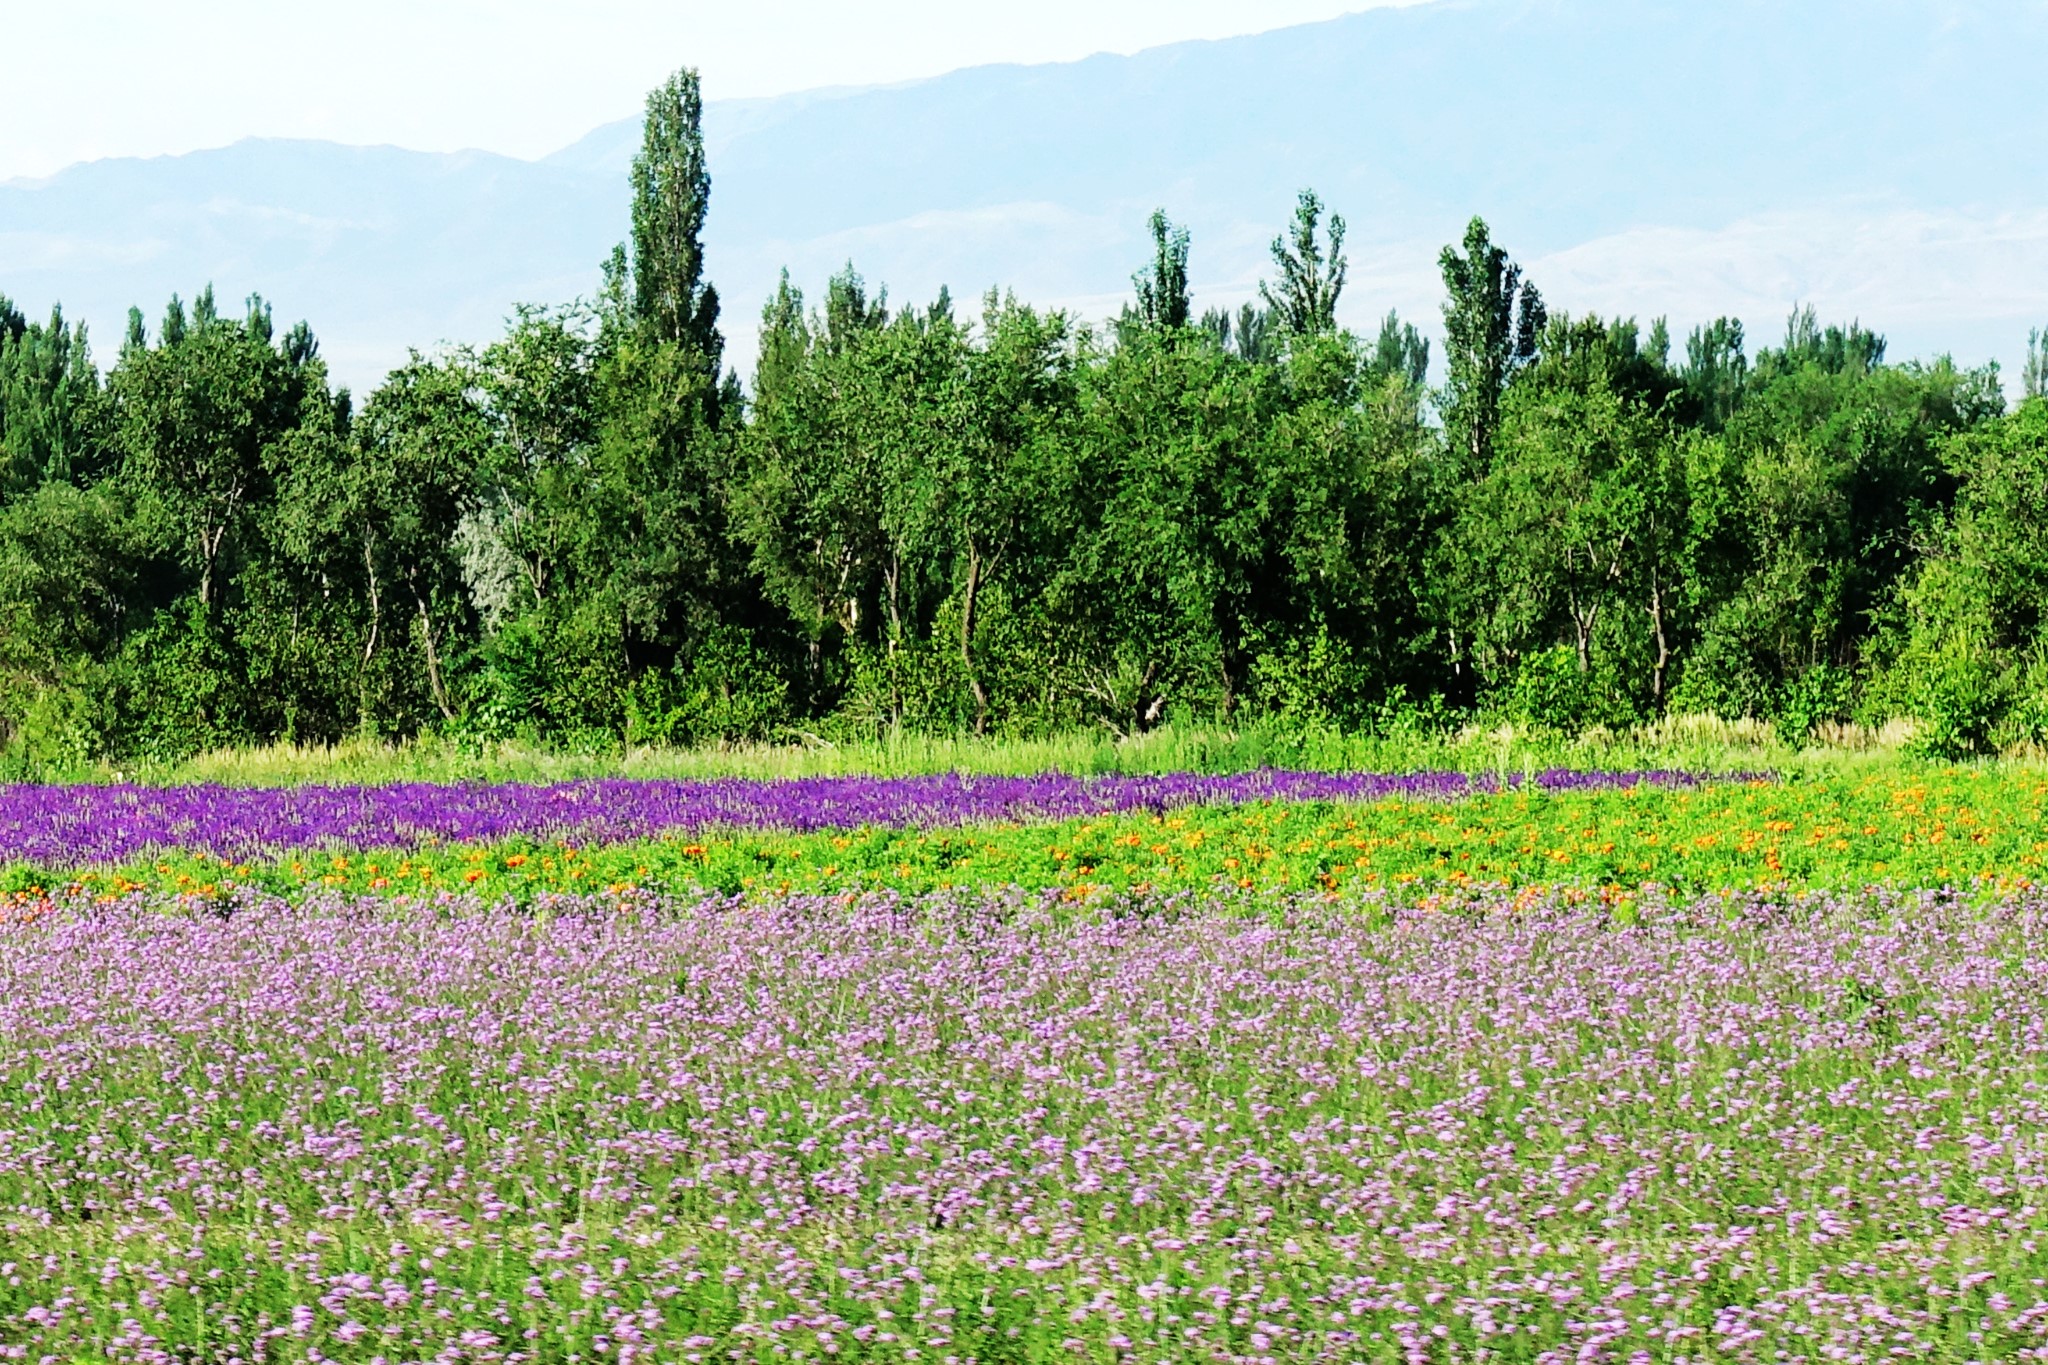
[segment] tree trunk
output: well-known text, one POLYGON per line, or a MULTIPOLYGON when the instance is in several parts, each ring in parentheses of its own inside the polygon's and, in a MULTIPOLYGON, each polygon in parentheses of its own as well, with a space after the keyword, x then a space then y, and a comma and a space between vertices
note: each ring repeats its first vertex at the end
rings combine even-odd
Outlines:
POLYGON ((899 649, 903 631, 900 608, 900 591, 902 564, 900 548, 892 551, 884 573, 890 629, 890 654, 895 654, 899 649))
POLYGON ((1164 710, 1165 699, 1163 695, 1153 696, 1149 702, 1144 699, 1152 692, 1161 670, 1159 662, 1154 660, 1149 662, 1140 680, 1139 688, 1135 698, 1134 717, 1134 732, 1141 733, 1148 731, 1157 724, 1164 710))
POLYGON ((200 545, 202 556, 202 572, 200 588, 201 607, 209 609, 213 606, 213 594, 215 573, 226 535, 238 510, 244 489, 238 485, 230 490, 222 501, 213 504, 208 514, 218 513, 218 522, 200 528, 200 545))
POLYGON ((1651 582, 1651 591, 1649 609, 1657 651, 1653 671, 1652 687, 1654 704, 1660 713, 1663 708, 1666 676, 1670 656, 1665 625, 1660 582, 1653 576, 1651 582))
POLYGON ((362 544, 368 589, 370 612, 370 625, 363 653, 362 666, 366 671, 376 650, 379 639, 381 620, 381 598, 370 538, 365 537, 362 544))
POLYGON ((456 719, 441 671, 432 619, 426 599, 413 583, 413 591, 418 611, 432 697, 445 719, 452 722, 456 719))
POLYGON ((202 556, 202 570, 200 588, 200 601, 203 608, 210 609, 213 604, 213 584, 216 566, 226 527, 224 522, 219 528, 203 528, 200 536, 202 556))
POLYGON ((1237 668, 1241 653, 1237 631, 1233 627, 1234 615, 1227 612, 1218 629, 1218 657, 1219 679, 1222 691, 1221 710, 1226 722, 1235 716, 1238 701, 1237 668))
POLYGON ((358 689, 358 724, 367 730, 370 720, 370 686, 369 671, 379 642, 381 622, 381 594, 375 567, 372 538, 365 534, 362 543, 370 610, 370 622, 359 670, 358 689))
POLYGON ((985 565, 975 542, 970 538, 968 542, 968 573, 962 612, 961 637, 961 655, 964 669, 976 706, 974 734, 985 734, 989 703, 987 692, 976 670, 972 647, 979 593, 985 565))
POLYGON ((1583 611, 1575 600, 1570 606, 1575 629, 1575 639, 1578 669, 1582 677, 1590 676, 1590 643, 1599 610, 1597 603, 1583 611))
POLYGON ((891 728, 900 730, 902 726, 903 703, 897 659, 900 653, 903 630, 900 609, 901 555, 900 550, 892 550, 884 574, 890 632, 888 645, 891 728))

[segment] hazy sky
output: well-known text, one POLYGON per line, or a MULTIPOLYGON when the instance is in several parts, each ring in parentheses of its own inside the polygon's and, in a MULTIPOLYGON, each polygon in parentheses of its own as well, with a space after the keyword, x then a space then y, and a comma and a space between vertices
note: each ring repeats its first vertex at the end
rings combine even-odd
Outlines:
POLYGON ((0 0, 0 34, 5 34, 9 117, 0 120, 0 178, 43 175, 82 159, 188 151, 255 135, 323 138, 439 151, 476 147, 528 157, 542 155, 636 108, 642 93, 678 65, 699 66, 710 98, 775 94, 827 85, 894 82, 993 61, 1039 62, 1259 31, 1408 0, 362 0, 291 3, 268 0, 0 0))

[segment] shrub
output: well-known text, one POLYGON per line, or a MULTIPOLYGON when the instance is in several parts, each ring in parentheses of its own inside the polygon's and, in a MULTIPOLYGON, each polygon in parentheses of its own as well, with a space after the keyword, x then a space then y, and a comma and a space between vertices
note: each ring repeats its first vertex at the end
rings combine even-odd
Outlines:
POLYGON ((170 761, 248 741, 245 721, 253 709, 241 683, 248 672, 232 641, 195 598, 182 608, 159 611, 149 627, 129 637, 109 672, 108 688, 112 717, 111 748, 117 753, 170 761))
POLYGON ((1524 656, 1504 688, 1496 696, 1496 707, 1509 719, 1521 725, 1572 735, 1594 726, 1621 728, 1640 719, 1624 685, 1602 655, 1595 654, 1593 670, 1582 674, 1574 648, 1559 646, 1524 656))
POLYGON ((648 671, 628 685, 623 696, 626 741, 638 745, 688 745, 770 739, 789 718, 789 683, 742 631, 721 626, 670 669, 648 671))
POLYGON ((1913 679, 1914 717, 1920 725, 1909 747, 1920 756, 1953 761, 1993 751, 1995 734, 2006 707, 2002 679, 1986 653, 1962 640, 1955 640, 1939 652, 1917 658, 1913 679))
POLYGON ((1824 724, 1844 720, 1851 714, 1855 693, 1855 678, 1846 670, 1824 663, 1810 668, 1782 693, 1776 711, 1776 727, 1782 739, 1795 746, 1804 744, 1824 724))

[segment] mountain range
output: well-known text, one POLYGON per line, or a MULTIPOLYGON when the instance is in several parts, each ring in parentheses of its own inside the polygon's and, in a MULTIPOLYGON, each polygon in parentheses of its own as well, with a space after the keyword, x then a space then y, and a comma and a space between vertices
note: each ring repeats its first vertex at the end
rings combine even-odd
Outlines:
MULTIPOLYGON (((1192 228, 1197 306, 1251 298, 1297 190, 1312 186, 1349 222, 1352 265, 1345 316, 1362 327, 1391 307, 1430 327, 1437 319, 1436 251, 1482 213, 1559 310, 1669 316, 1676 331, 1730 313, 1767 341, 1800 302, 1887 333, 1893 353, 2016 362, 2030 327, 2048 323, 2048 153, 2036 83, 2048 64, 2048 0, 1438 0, 1262 34, 1053 65, 980 67, 903 85, 709 103, 705 131, 714 184, 706 263, 722 295, 734 362, 748 368, 757 313, 783 267, 812 295, 848 260, 900 302, 925 302, 943 285, 967 299, 994 285, 1092 317, 1114 313, 1148 250, 1144 219, 1157 206, 1192 228)), ((104 361, 133 302, 154 322, 169 295, 212 283, 227 300, 260 290, 286 319, 309 318, 339 376, 365 386, 413 346, 489 340, 516 301, 562 302, 595 290, 600 262, 626 231, 626 172, 640 133, 629 117, 542 159, 258 139, 185 155, 82 163, 43 180, 0 182, 0 292, 38 312, 58 301, 90 322, 104 361)))

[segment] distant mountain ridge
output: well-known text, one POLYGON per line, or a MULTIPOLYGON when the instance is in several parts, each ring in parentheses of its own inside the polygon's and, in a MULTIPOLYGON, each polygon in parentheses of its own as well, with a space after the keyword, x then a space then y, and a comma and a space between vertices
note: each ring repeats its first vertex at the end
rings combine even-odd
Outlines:
MULTIPOLYGON (((847 258, 900 301, 927 300, 944 283, 965 299, 992 285, 1096 315, 1114 310, 1145 250, 1143 216, 1160 205, 1194 230, 1197 301, 1232 304, 1250 295, 1296 190, 1312 184, 1350 221, 1355 266, 1346 312, 1361 322, 1391 306, 1434 325, 1434 249, 1484 213, 1560 308, 1671 314, 1678 326, 1734 311, 1769 332, 1797 300, 1862 318, 1893 336, 1895 355, 1951 348, 1966 360, 2012 355, 2048 313, 2048 140, 2037 135, 2036 73, 2048 67, 2048 0, 1720 0, 1441 0, 1258 35, 1047 66, 987 66, 902 85, 710 104, 706 128, 714 185, 707 255, 740 363, 750 359, 752 322, 782 265, 812 292, 847 258)), ((224 298, 261 290, 286 317, 309 317, 341 375, 360 386, 416 345, 490 338, 514 301, 562 301, 595 288, 598 264, 625 229, 625 172, 638 138, 627 119, 539 160, 259 139, 185 156, 86 163, 39 182, 0 184, 0 291, 39 311, 55 299, 91 321, 105 359, 130 301, 154 319, 168 296, 213 281, 224 298)))

